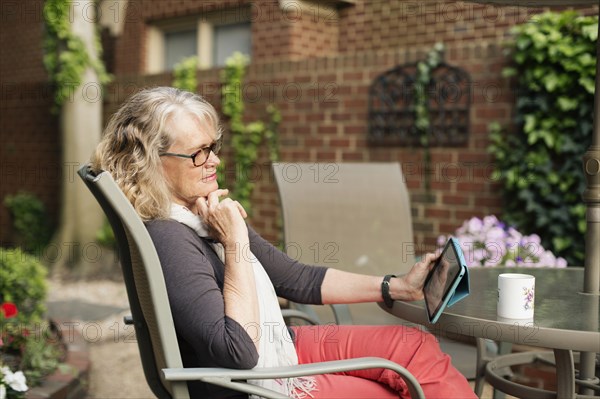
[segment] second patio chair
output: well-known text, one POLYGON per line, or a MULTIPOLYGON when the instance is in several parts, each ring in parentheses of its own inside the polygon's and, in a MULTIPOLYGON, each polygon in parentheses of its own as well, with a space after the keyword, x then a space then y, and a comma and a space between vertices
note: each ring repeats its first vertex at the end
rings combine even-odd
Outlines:
MULTIPOLYGON (((412 214, 408 190, 399 163, 275 163, 273 169, 281 201, 285 250, 290 256, 304 263, 321 265, 352 272, 375 275, 398 274, 406 273, 416 261, 416 255, 434 248, 415 248, 413 233, 412 214)), ((406 323, 401 320, 379 309, 373 304, 332 305, 333 312, 326 307, 292 303, 290 308, 307 314, 319 323, 335 322, 339 324, 361 324, 374 325, 406 323)), ((441 348, 452 356, 453 363, 467 378, 476 379, 478 392, 482 389, 485 343, 481 340, 477 341, 478 348, 472 345, 439 337, 441 348)))
MULTIPOLYGON (((281 202, 285 250, 291 257, 305 263, 322 265, 357 273, 380 275, 406 273, 415 262, 415 255, 418 251, 414 244, 410 200, 399 163, 275 163, 273 167, 281 202)), ((382 311, 374 310, 374 304, 335 305, 333 315, 325 310, 293 304, 321 322, 335 321, 340 324, 398 324, 398 319, 382 311)))

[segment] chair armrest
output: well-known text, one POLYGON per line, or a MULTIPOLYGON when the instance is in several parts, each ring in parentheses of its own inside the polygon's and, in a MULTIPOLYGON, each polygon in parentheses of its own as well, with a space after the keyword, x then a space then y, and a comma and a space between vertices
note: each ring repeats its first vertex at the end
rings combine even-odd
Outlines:
POLYGON ((403 367, 389 360, 375 357, 364 357, 360 358, 323 362, 284 367, 258 368, 247 370, 243 370, 223 368, 174 368, 162 370, 166 380, 171 381, 185 381, 198 380, 213 384, 235 389, 252 394, 258 394, 268 398, 288 398, 278 393, 243 382, 237 382, 231 380, 262 379, 288 378, 345 371, 378 368, 390 369, 398 373, 407 385, 412 399, 424 399, 424 394, 419 384, 413 375, 403 367))
POLYGON ((308 314, 300 310, 294 309, 282 309, 281 312, 284 319, 290 318, 294 318, 304 320, 308 322, 313 325, 315 325, 319 324, 318 320, 316 320, 308 314))

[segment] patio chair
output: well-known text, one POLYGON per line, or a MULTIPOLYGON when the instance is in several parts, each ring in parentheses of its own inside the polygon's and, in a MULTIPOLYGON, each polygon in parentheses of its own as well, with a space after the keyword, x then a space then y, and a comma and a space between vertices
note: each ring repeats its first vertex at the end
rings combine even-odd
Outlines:
MULTIPOLYGON (((279 193, 283 218, 283 230, 286 252, 295 259, 305 263, 322 265, 357 273, 381 275, 406 273, 415 262, 417 250, 414 244, 410 200, 399 163, 275 163, 273 169, 279 193)), ((332 313, 317 307, 294 304, 294 307, 306 312, 321 322, 335 321, 339 324, 398 324, 398 319, 384 312, 374 312, 371 304, 334 305, 332 313)))
MULTIPOLYGON (((425 248, 416 248, 414 242, 410 199, 400 165, 396 163, 277 163, 272 166, 278 189, 283 217, 283 229, 286 252, 293 258, 305 263, 322 265, 357 273, 380 275, 406 273, 416 261, 416 253, 424 252, 425 248)), ((398 324, 401 320, 376 308, 371 304, 332 305, 330 312, 327 307, 292 303, 289 308, 304 312, 319 323, 335 321, 339 324, 398 324)), ((455 366, 468 378, 477 380, 477 391, 481 392, 483 381, 483 370, 487 359, 486 342, 480 341, 477 346, 439 337, 442 349, 451 355, 455 366)))
POLYGON ((268 398, 285 398, 285 396, 270 390, 246 383, 247 379, 285 378, 371 368, 382 368, 395 370, 407 384, 412 398, 424 398, 422 389, 412 374, 397 364, 386 359, 370 357, 275 368, 258 368, 247 370, 220 368, 183 368, 180 351, 161 267, 154 245, 142 221, 108 172, 94 173, 87 164, 77 172, 102 207, 113 229, 117 243, 124 280, 132 315, 128 322, 134 325, 142 363, 146 380, 153 393, 159 398, 190 398, 186 381, 198 380, 249 394, 253 394, 268 398))

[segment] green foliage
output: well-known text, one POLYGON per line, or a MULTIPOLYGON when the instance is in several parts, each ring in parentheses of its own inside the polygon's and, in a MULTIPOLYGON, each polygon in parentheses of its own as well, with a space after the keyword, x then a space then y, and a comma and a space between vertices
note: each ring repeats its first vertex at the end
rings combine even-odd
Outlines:
POLYGON ((96 31, 94 42, 97 52, 97 58, 90 56, 83 40, 72 32, 70 17, 72 16, 70 8, 73 2, 69 0, 45 0, 43 12, 45 26, 45 34, 43 44, 45 54, 43 61, 51 83, 54 87, 54 103, 53 112, 57 112, 65 101, 69 98, 77 87, 82 83, 83 75, 87 68, 91 68, 97 73, 100 83, 104 85, 109 83, 112 78, 107 72, 101 58, 102 50, 98 32, 96 31))
POLYGON ((13 302, 17 307, 19 312, 14 320, 21 325, 30 325, 40 322, 45 311, 45 302, 47 290, 46 280, 47 270, 41 263, 38 258, 23 252, 21 249, 4 249, 0 248, 0 296, 3 302, 13 302))
POLYGON ((96 241, 100 244, 106 247, 112 248, 116 245, 116 240, 111 226, 109 222, 105 219, 101 228, 96 234, 96 241))
POLYGON ((64 350, 60 345, 60 336, 54 332, 48 323, 42 323, 36 330, 32 332, 21 349, 21 356, 20 369, 24 370, 29 385, 34 386, 39 385, 44 377, 55 371, 61 363, 61 358, 64 354, 64 350))
MULTIPOLYGON (((59 365, 61 359, 64 355, 64 350, 58 329, 55 325, 41 320, 46 310, 45 304, 47 291, 46 278, 47 271, 38 258, 23 252, 19 249, 0 249, 0 303, 5 304, 10 303, 15 305, 17 310, 16 314, 0 312, 0 364, 4 364, 11 369, 23 371, 29 387, 38 385, 45 376, 53 372, 59 365)), ((9 392, 9 397, 13 397, 14 392, 9 392)))
MULTIPOLYGON (((428 102, 429 104, 428 88, 431 83, 431 74, 440 64, 443 60, 444 45, 441 43, 436 43, 431 51, 429 51, 425 61, 422 61, 417 64, 417 73, 415 85, 415 97, 414 101, 415 119, 415 126, 420 136, 420 143, 424 150, 424 162, 426 170, 430 169, 431 158, 429 146, 430 119, 428 102)), ((424 181, 426 191, 430 190, 430 174, 425 172, 424 181)))
POLYGON ((279 162, 279 150, 277 129, 281 120, 281 115, 278 109, 274 105, 270 104, 267 108, 267 113, 269 117, 268 122, 265 126, 264 136, 267 143, 268 148, 269 152, 269 159, 273 162, 279 162))
POLYGON ((248 172, 257 160, 259 147, 266 138, 269 151, 270 159, 274 161, 278 160, 277 136, 276 131, 281 118, 280 113, 274 106, 270 105, 267 110, 270 120, 266 123, 259 121, 254 121, 245 125, 243 120, 244 110, 244 104, 242 96, 242 88, 246 67, 248 63, 248 57, 240 53, 236 53, 227 60, 226 65, 222 73, 222 111, 229 119, 229 125, 231 132, 231 142, 234 154, 235 172, 235 180, 233 184, 232 194, 246 210, 249 214, 251 213, 250 200, 254 184, 251 180, 248 172))
POLYGON ((179 88, 179 89, 194 93, 197 89, 197 79, 198 59, 195 55, 184 59, 175 65, 173 71, 173 87, 179 88))
POLYGON ((584 257, 585 209, 580 197, 586 186, 580 159, 591 143, 595 69, 595 42, 597 38, 598 18, 580 16, 571 11, 561 13, 545 13, 537 16, 533 22, 514 27, 515 40, 512 46, 513 67, 504 70, 505 76, 517 76, 517 123, 519 131, 508 136, 496 122, 490 126, 492 144, 490 150, 496 157, 498 173, 502 180, 506 208, 503 217, 507 222, 528 233, 539 233, 543 246, 553 248, 554 253, 567 259, 569 264, 581 265, 584 257))
POLYGON ((4 204, 8 209, 12 217, 14 228, 18 235, 17 240, 19 245, 26 251, 31 253, 42 250, 49 242, 51 237, 51 230, 48 223, 48 217, 45 210, 44 204, 34 195, 26 192, 22 192, 14 195, 7 195, 4 199, 4 204))

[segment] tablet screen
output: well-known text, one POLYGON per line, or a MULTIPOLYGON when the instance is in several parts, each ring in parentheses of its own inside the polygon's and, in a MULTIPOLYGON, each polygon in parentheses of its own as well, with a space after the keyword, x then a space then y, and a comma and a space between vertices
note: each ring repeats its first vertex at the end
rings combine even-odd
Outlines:
POLYGON ((441 255, 436 262, 427 279, 424 286, 424 294, 430 321, 439 310, 447 296, 449 291, 460 272, 461 268, 455 248, 449 241, 446 245, 441 255))

